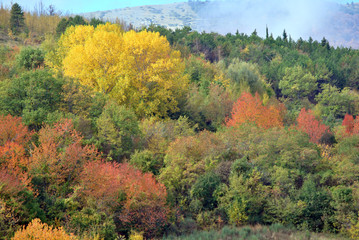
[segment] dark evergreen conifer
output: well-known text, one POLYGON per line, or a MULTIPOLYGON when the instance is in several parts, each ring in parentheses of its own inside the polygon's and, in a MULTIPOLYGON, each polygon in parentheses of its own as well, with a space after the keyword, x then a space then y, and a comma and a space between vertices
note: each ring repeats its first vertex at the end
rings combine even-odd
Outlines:
POLYGON ((287 41, 288 40, 288 36, 285 30, 283 32, 283 41, 287 41))
POLYGON ((24 18, 24 14, 19 4, 15 3, 12 6, 10 14, 11 14, 10 19, 10 28, 13 34, 17 34, 21 33, 24 29, 25 25, 24 18))

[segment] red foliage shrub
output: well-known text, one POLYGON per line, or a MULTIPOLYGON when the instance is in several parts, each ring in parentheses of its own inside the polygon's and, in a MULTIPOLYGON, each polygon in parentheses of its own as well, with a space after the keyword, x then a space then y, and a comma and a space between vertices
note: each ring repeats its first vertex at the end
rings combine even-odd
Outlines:
POLYGON ((354 127, 354 122, 355 124, 354 117, 352 115, 348 114, 346 114, 342 123, 342 126, 345 126, 345 133, 349 135, 352 135, 354 127))
POLYGON ((297 129, 306 133, 309 135, 311 142, 319 144, 320 140, 325 133, 329 131, 329 127, 325 125, 320 121, 316 119, 311 110, 308 110, 308 111, 304 108, 302 108, 297 118, 297 129))

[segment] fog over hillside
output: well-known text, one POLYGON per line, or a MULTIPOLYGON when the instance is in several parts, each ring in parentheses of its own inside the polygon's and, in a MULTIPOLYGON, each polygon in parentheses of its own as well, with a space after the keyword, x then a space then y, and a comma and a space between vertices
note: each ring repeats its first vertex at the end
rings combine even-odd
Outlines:
POLYGON ((220 1, 194 1, 162 5, 156 5, 127 8, 83 14, 87 18, 95 17, 112 21, 117 18, 123 20, 137 28, 151 24, 156 24, 168 27, 173 29, 188 26, 196 30, 209 32, 211 31, 223 34, 236 32, 237 30, 241 33, 251 34, 255 29, 261 37, 265 37, 266 25, 274 37, 281 36, 284 29, 295 40, 299 38, 308 39, 310 36, 317 40, 321 40, 324 36, 329 40, 332 45, 340 46, 340 45, 358 48, 359 44, 358 36, 359 34, 359 3, 342 5, 324 0, 304 0, 298 1, 276 0, 224 0, 220 1))

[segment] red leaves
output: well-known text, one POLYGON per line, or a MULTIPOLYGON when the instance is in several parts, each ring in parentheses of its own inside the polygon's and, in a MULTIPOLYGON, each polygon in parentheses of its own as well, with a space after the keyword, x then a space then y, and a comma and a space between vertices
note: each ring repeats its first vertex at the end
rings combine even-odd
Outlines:
POLYGON ((345 132, 347 136, 350 136, 359 134, 359 117, 358 119, 359 114, 354 121, 354 117, 352 115, 346 114, 343 121, 342 126, 346 127, 345 128, 345 132))
POLYGON ((20 179, 13 175, 8 173, 5 169, 0 169, 0 195, 4 196, 15 196, 21 191, 25 189, 25 185, 22 183, 20 179))
POLYGON ((91 197, 96 200, 100 208, 114 208, 120 204, 119 200, 120 196, 120 190, 122 183, 120 178, 121 170, 119 164, 114 162, 93 161, 86 163, 80 175, 81 187, 82 185, 81 194, 87 197, 91 197))
POLYGON ((114 205, 119 204, 120 192, 126 193, 126 200, 124 204, 124 208, 132 208, 142 204, 147 201, 149 203, 153 201, 163 204, 165 204, 167 195, 165 187, 154 179, 153 175, 149 173, 144 174, 126 163, 119 164, 114 162, 92 161, 86 164, 80 176, 83 187, 82 192, 84 194, 95 198, 107 204, 114 205))
POLYGON ((307 110, 304 108, 302 108, 297 119, 297 129, 302 131, 308 134, 311 142, 318 144, 323 135, 327 132, 329 132, 329 127, 325 125, 320 121, 316 119, 311 110, 307 110))
POLYGON ((21 122, 21 118, 0 116, 0 195, 13 197, 30 184, 30 179, 38 181, 33 181, 35 191, 42 188, 50 194, 62 194, 67 195, 72 193, 86 204, 89 198, 95 200, 99 208, 110 214, 116 213, 117 217, 120 221, 121 229, 144 231, 146 237, 152 237, 161 232, 168 222, 169 209, 166 205, 167 192, 163 184, 158 183, 152 174, 142 172, 125 163, 120 164, 101 161, 97 150, 92 146, 82 146, 82 138, 74 129, 71 120, 64 120, 52 126, 46 126, 38 132, 38 144, 32 146, 33 150, 29 150, 31 134, 21 122), (73 192, 77 187, 78 191, 73 192))
POLYGON ((354 120, 353 116, 349 114, 346 114, 342 123, 342 126, 345 126, 345 130, 346 134, 351 135, 352 135, 354 128, 355 121, 354 120))
POLYGON ((279 107, 271 106, 264 106, 258 94, 253 96, 249 93, 244 92, 240 97, 234 104, 232 111, 232 118, 227 120, 226 127, 237 126, 246 123, 255 123, 259 127, 266 129, 274 127, 279 127, 283 126, 283 120, 281 115, 281 111, 279 107))
POLYGON ((110 211, 114 211, 118 206, 123 205, 122 210, 118 216, 122 228, 135 229, 140 231, 144 231, 147 236, 154 234, 167 224, 167 217, 169 210, 166 204, 166 199, 167 195, 165 187, 154 179, 153 175, 149 173, 144 174, 126 163, 119 164, 114 162, 94 161, 86 163, 83 171, 80 176, 82 185, 81 194, 85 197, 91 197, 97 201, 98 206, 104 210, 110 211))
POLYGON ((10 115, 6 116, 0 116, 0 145, 2 146, 7 142, 14 142, 22 145, 28 142, 31 137, 32 134, 25 125, 22 124, 22 120, 21 117, 13 117, 10 115))
POLYGON ((45 174, 50 174, 53 182, 59 185, 66 182, 76 183, 84 165, 89 160, 98 160, 99 158, 96 149, 92 146, 82 146, 81 142, 82 138, 73 128, 71 120, 63 120, 52 127, 46 126, 39 131, 39 140, 40 144, 39 146, 35 146, 30 159, 30 172, 39 172, 35 170, 43 169, 46 165, 47 173, 45 174))

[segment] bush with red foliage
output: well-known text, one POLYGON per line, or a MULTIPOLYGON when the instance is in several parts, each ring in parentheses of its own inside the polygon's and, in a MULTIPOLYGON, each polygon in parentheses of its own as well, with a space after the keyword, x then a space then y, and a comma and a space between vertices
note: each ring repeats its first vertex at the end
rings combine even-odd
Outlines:
POLYGON ((346 114, 342 123, 342 126, 346 127, 345 128, 345 133, 348 135, 352 135, 353 133, 355 121, 354 122, 354 117, 352 115, 348 114, 346 114))
POLYGON ((317 120, 311 110, 307 110, 304 108, 302 108, 297 118, 297 129, 304 132, 308 134, 310 138, 310 141, 314 143, 319 144, 321 139, 325 133, 329 133, 330 132, 329 127, 325 125, 319 120, 317 120))

